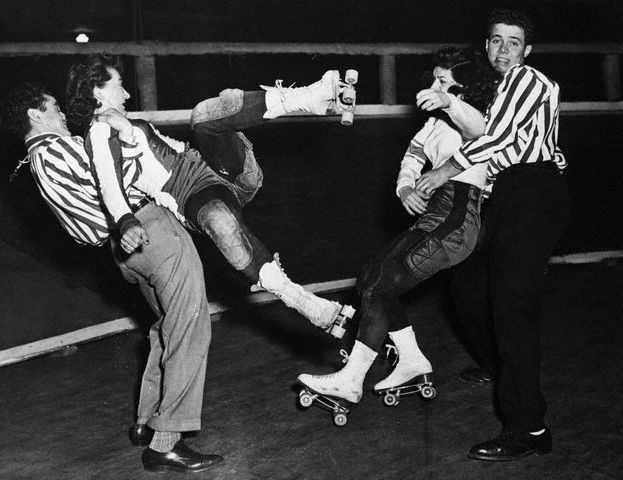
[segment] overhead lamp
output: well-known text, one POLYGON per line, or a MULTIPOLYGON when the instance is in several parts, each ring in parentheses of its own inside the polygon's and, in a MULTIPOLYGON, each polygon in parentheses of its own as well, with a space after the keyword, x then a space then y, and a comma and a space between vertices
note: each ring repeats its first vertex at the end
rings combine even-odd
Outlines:
POLYGON ((87 43, 89 42, 89 38, 87 34, 83 33, 78 33, 75 38, 75 41, 78 43, 87 43))

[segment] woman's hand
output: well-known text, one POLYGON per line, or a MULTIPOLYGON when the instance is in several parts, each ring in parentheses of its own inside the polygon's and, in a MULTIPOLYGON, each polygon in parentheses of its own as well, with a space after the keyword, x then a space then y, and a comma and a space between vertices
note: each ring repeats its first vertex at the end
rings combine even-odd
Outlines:
POLYGON ((429 197, 424 196, 424 195, 410 187, 403 187, 399 192, 400 199, 403 206, 408 213, 413 216, 417 214, 423 214, 426 210, 428 202, 429 197))
POLYGON ((442 108, 447 108, 451 106, 450 98, 447 94, 438 90, 428 88, 430 89, 424 89, 417 93, 416 98, 416 103, 418 107, 425 111, 430 111, 442 108))
POLYGON ((122 140, 127 143, 134 143, 133 139, 134 139, 133 129, 132 125, 125 115, 113 108, 110 108, 96 115, 96 120, 107 124, 111 127, 119 132, 122 140))

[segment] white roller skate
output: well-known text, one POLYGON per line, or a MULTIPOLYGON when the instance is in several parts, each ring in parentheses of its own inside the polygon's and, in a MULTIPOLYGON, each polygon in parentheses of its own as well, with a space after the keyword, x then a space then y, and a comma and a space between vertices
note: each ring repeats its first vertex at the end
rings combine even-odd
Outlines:
POLYGON ((298 87, 283 87, 282 80, 277 80, 274 87, 261 85, 262 89, 266 90, 266 100, 267 110, 264 114, 264 118, 272 119, 280 116, 299 111, 311 113, 317 115, 342 114, 342 125, 352 125, 354 116, 356 93, 354 86, 358 80, 358 72, 354 70, 346 70, 345 81, 340 80, 339 72, 335 70, 326 71, 320 80, 308 86, 298 87))
POLYGON ((308 319, 311 323, 337 338, 342 338, 345 332, 345 326, 348 320, 353 317, 355 310, 349 305, 345 305, 319 297, 312 293, 305 290, 302 286, 291 281, 281 267, 278 254, 275 254, 273 261, 265 264, 261 267, 257 286, 273 294, 283 301, 286 306, 293 308, 308 319))
POLYGON ((347 415, 350 411, 351 405, 359 403, 362 397, 364 377, 378 354, 361 342, 356 341, 345 366, 337 372, 325 375, 318 375, 302 374, 298 376, 299 382, 303 385, 303 389, 299 392, 299 404, 306 408, 315 403, 320 407, 332 412, 335 425, 342 426, 347 423, 347 415))
POLYGON ((395 406, 399 404, 400 397, 419 393, 423 399, 433 399, 437 393, 432 382, 432 367, 430 363, 419 349, 412 327, 407 328, 394 332, 388 332, 395 346, 388 345, 388 357, 391 350, 396 350, 397 364, 389 376, 374 386, 374 392, 382 396, 386 406, 395 406))

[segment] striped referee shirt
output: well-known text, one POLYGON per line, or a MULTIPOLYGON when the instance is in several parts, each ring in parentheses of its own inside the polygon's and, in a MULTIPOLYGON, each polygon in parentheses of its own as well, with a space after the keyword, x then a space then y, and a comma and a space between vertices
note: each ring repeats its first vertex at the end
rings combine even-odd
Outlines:
POLYGON ((477 139, 466 142, 454 156, 454 160, 465 169, 477 163, 488 162, 487 179, 489 190, 494 182, 499 172, 515 164, 543 161, 554 161, 561 171, 568 165, 557 144, 559 124, 559 86, 536 69, 525 65, 517 65, 509 69, 499 87, 495 98, 487 113, 485 133, 477 139))
MULTIPOLYGON (((78 243, 99 246, 106 242, 115 224, 106 211, 100 198, 98 187, 93 174, 91 162, 85 150, 82 138, 75 136, 62 136, 56 133, 43 133, 26 139, 31 170, 42 196, 69 235, 78 243)), ((130 197, 130 204, 137 204, 141 198, 130 197)))

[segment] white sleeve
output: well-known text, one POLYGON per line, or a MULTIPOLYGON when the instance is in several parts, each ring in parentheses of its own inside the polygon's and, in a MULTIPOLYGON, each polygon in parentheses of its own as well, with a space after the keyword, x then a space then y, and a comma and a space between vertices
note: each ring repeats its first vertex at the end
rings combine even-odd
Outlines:
POLYGON ((446 93, 450 99, 450 106, 442 110, 447 113, 452 122, 460 129, 462 136, 466 139, 471 139, 480 137, 484 133, 485 127, 485 120, 483 114, 478 110, 452 94, 446 93))
POLYGON ((89 137, 91 142, 93 153, 92 159, 100 189, 100 193, 105 206, 115 222, 118 222, 123 215, 132 213, 128 202, 124 192, 123 187, 118 178, 114 162, 122 160, 113 158, 109 145, 109 139, 111 136, 111 128, 108 124, 101 122, 95 122, 91 127, 89 131, 89 137))
POLYGON ((399 196, 399 192, 402 188, 407 187, 413 188, 417 179, 421 176, 421 171, 427 160, 424 150, 424 143, 434 128, 435 118, 431 117, 412 139, 401 162, 401 167, 398 175, 396 187, 396 195, 399 196))

